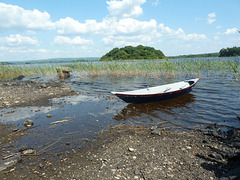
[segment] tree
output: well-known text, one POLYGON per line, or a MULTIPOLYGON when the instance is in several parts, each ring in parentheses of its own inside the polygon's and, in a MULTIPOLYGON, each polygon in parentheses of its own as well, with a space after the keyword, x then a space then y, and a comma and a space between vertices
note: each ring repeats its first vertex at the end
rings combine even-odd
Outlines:
POLYGON ((223 57, 227 57, 240 56, 240 47, 231 47, 233 48, 228 48, 224 49, 226 48, 221 49, 219 53, 221 54, 218 56, 223 57))

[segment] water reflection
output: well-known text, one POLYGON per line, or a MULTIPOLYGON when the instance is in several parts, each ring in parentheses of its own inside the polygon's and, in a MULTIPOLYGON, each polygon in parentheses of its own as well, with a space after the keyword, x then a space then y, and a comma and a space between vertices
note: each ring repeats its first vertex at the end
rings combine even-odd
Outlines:
POLYGON ((166 111, 168 111, 173 108, 179 108, 188 107, 188 104, 194 102, 195 100, 195 95, 191 94, 187 94, 185 95, 174 99, 161 101, 157 102, 144 103, 138 104, 129 104, 122 109, 113 119, 118 121, 121 120, 126 120, 130 118, 145 115, 149 115, 153 116, 153 114, 156 118, 156 112, 158 113, 163 112, 161 113, 166 113, 166 111))

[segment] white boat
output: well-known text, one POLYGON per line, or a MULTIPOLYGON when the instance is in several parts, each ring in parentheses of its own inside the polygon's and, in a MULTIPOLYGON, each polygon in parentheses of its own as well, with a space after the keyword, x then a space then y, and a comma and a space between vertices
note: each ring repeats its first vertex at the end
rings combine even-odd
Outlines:
POLYGON ((157 101, 174 98, 185 94, 190 92, 195 85, 199 80, 199 76, 198 78, 183 81, 170 84, 141 89, 137 90, 120 92, 110 92, 113 94, 117 96, 124 101, 128 103, 139 103, 157 101))

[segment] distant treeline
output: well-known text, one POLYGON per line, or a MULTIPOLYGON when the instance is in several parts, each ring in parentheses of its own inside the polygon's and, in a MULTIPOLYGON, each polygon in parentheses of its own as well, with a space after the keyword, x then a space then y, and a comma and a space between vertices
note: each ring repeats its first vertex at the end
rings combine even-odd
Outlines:
POLYGON ((131 60, 148 59, 152 59, 150 60, 157 59, 161 59, 165 58, 165 56, 161 50, 156 50, 152 47, 151 47, 139 45, 137 47, 129 46, 127 46, 123 48, 115 48, 101 57, 100 61, 104 61, 121 60, 131 60))
POLYGON ((218 56, 223 57, 229 57, 240 56, 240 47, 234 47, 230 48, 225 48, 221 49, 219 53, 220 55, 218 56))
POLYGON ((177 59, 180 58, 178 59, 183 58, 198 58, 213 57, 219 57, 219 53, 207 53, 203 54, 194 54, 186 55, 172 56, 167 57, 170 59, 177 59))

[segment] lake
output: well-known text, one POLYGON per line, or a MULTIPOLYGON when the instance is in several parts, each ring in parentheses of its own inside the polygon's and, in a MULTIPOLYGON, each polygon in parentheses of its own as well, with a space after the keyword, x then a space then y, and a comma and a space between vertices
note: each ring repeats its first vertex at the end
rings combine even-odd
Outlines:
MULTIPOLYGON (((85 142, 95 137, 97 132, 107 128, 109 125, 114 126, 120 124, 125 124, 134 126, 138 125, 149 126, 158 126, 178 128, 181 127, 199 127, 206 128, 206 126, 215 124, 216 128, 220 128, 226 130, 231 127, 240 127, 240 122, 237 117, 240 113, 240 85, 233 74, 223 74, 219 73, 211 74, 201 74, 200 80, 190 93, 174 99, 151 103, 133 104, 128 104, 120 100, 109 92, 114 91, 119 91, 130 90, 152 86, 162 85, 196 77, 192 75, 160 76, 148 76, 144 75, 132 76, 110 76, 106 75, 98 76, 82 76, 75 72, 71 79, 65 80, 69 87, 80 93, 78 96, 54 99, 52 101, 52 106, 46 107, 21 107, 17 108, 1 109, 0 113, 4 115, 0 118, 0 122, 5 123, 12 123, 22 128, 24 120, 29 119, 34 121, 35 128, 31 130, 37 133, 23 136, 20 140, 16 142, 16 148, 23 147, 31 147, 36 148, 37 152, 62 152, 68 150, 76 149, 85 142), (61 120, 70 120, 71 122, 52 125, 49 123, 61 120), (7 114, 2 113, 11 110, 16 112, 7 114), (46 114, 52 114, 52 118, 47 118, 46 114), (40 109, 40 112, 35 112, 36 109, 40 109)), ((43 77, 42 80, 49 80, 49 78, 43 77)), ((237 61, 239 66, 239 57, 237 61)))

